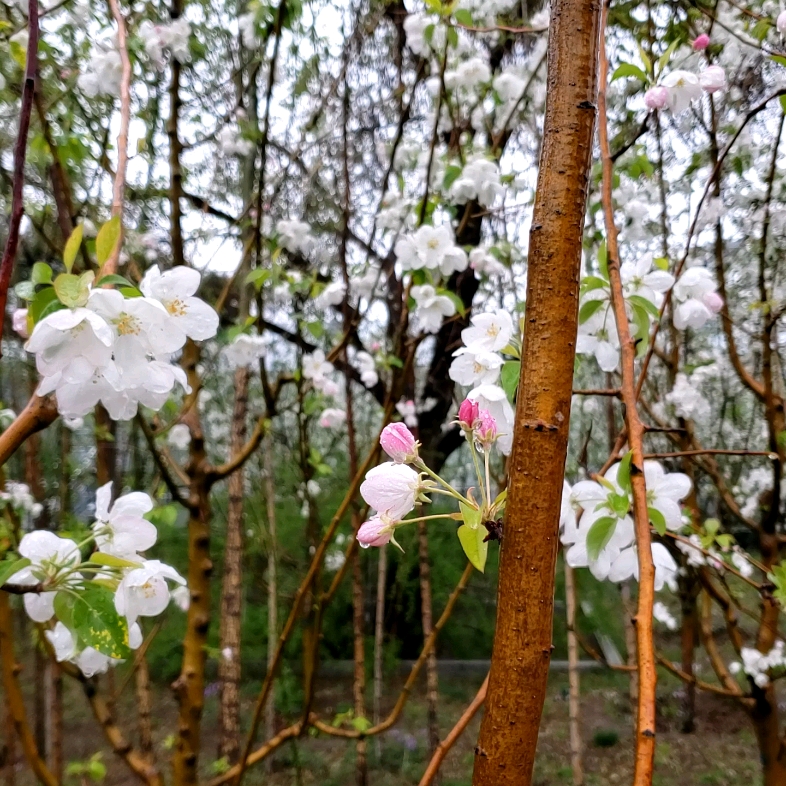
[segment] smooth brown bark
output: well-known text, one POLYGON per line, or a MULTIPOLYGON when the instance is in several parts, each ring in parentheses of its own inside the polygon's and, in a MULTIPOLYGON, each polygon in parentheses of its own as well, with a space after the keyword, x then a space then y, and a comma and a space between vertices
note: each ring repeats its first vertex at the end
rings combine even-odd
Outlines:
POLYGON ((542 148, 530 238, 526 320, 509 477, 508 498, 500 560, 497 618, 486 710, 475 755, 473 786, 519 786, 530 783, 551 655, 554 584, 560 510, 568 436, 577 325, 581 252, 594 129, 600 2, 596 0, 557 0, 552 4, 549 37, 547 94, 542 148))
MULTIPOLYGON (((278 636, 277 562, 276 496, 275 491, 275 472, 272 439, 266 441, 264 459, 266 507, 268 530, 267 583, 268 632, 267 641, 267 669, 272 669, 278 636)), ((275 681, 270 686, 269 695, 264 710, 265 739, 272 740, 275 733, 275 681)))
MULTIPOLYGON (((383 545, 378 551, 377 582, 376 597, 374 647, 373 684, 373 724, 379 724, 381 717, 381 709, 383 669, 384 639, 384 623, 385 595, 387 576, 387 546, 383 545)), ((380 737, 375 737, 375 746, 377 757, 381 756, 381 744, 380 737)))
MULTIPOLYGON (((239 693, 241 674, 240 650, 241 640, 242 575, 244 494, 244 473, 242 468, 231 475, 228 483, 229 493, 221 602, 220 627, 220 652, 219 669, 220 695, 219 726, 220 732, 219 757, 225 757, 229 763, 235 763, 239 757, 240 734, 240 698, 239 693)), ((235 400, 231 431, 231 455, 235 455, 243 448, 246 437, 246 421, 248 406, 249 369, 244 367, 235 371, 235 400)))
MULTIPOLYGON (((366 679, 365 664, 364 629, 364 595, 360 551, 356 550, 353 558, 352 573, 353 643, 354 674, 353 685, 354 712, 356 717, 365 717, 365 683, 366 679)), ((367 752, 367 744, 365 739, 359 739, 356 744, 356 786, 366 786, 368 782, 367 752)), ((356 512, 354 531, 360 526, 360 518, 356 512)))

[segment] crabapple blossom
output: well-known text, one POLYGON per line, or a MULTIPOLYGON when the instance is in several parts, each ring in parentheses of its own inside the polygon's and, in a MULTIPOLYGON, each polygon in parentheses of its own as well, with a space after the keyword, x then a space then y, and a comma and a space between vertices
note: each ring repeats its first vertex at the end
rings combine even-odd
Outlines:
POLYGON ((678 628, 678 623, 676 618, 671 613, 666 605, 660 601, 656 601, 653 606, 653 618, 665 626, 669 631, 676 631, 678 628))
POLYGON ((459 64, 456 70, 446 71, 444 75, 445 85, 447 89, 452 90, 458 88, 462 88, 468 90, 475 90, 482 84, 488 83, 491 79, 491 70, 488 64, 482 58, 474 57, 459 64))
POLYGON ((472 429, 473 425, 479 414, 479 405, 467 398, 460 404, 458 412, 458 423, 465 429, 472 429))
POLYGON ((62 622, 58 621, 53 629, 44 632, 46 637, 54 649, 56 660, 60 662, 71 660, 76 653, 76 641, 72 633, 62 622))
POLYGON ((157 560, 144 560, 141 567, 129 570, 118 585, 114 598, 116 613, 126 617, 130 626, 141 616, 156 616, 165 610, 170 601, 170 590, 166 580, 185 585, 185 580, 174 568, 157 560))
POLYGON ((665 401, 673 405, 675 414, 679 417, 695 420, 704 420, 709 414, 710 409, 709 404, 699 391, 696 385, 691 382, 685 373, 679 372, 675 378, 674 387, 665 397, 665 401))
POLYGON ((229 364, 233 368, 252 368, 266 354, 267 342, 263 336, 241 333, 224 349, 223 354, 229 364))
POLYGON ((276 229, 280 245, 289 252, 295 254, 300 254, 307 257, 314 247, 316 240, 312 234, 310 225, 302 221, 281 219, 276 225, 276 229))
POLYGON ((450 197, 460 204, 475 200, 484 207, 489 207, 504 193, 504 189, 500 182, 500 173, 497 164, 480 156, 475 156, 467 162, 460 175, 454 182, 450 189, 450 197))
POLYGON ((386 426, 381 433, 379 442, 383 449, 395 463, 406 464, 416 459, 418 455, 418 444, 408 427, 403 423, 393 423, 386 426))
POLYGON ((692 101, 701 97, 702 89, 698 77, 693 73, 683 70, 674 70, 663 78, 661 84, 668 89, 668 106, 674 114, 678 114, 687 109, 692 101))
POLYGON ((497 352, 501 350, 510 342, 513 332, 514 325, 509 313, 499 310, 493 313, 484 313, 473 315, 470 320, 471 326, 462 330, 461 337, 466 348, 473 353, 477 353, 481 351, 492 352, 497 352))
POLYGON ((368 388, 374 387, 379 382, 379 376, 376 370, 376 363, 372 355, 365 351, 360 351, 355 354, 353 361, 353 365, 360 373, 361 382, 368 388))
POLYGON ((482 384, 493 384, 498 380, 503 360, 501 356, 495 353, 482 350, 477 353, 466 347, 461 347, 454 352, 454 358, 449 369, 449 377, 460 385, 471 386, 482 384))
MULTIPOLYGON (((18 571, 8 578, 8 583, 30 586, 42 583, 46 585, 56 585, 59 579, 64 578, 64 572, 78 565, 81 560, 79 549, 74 541, 61 537, 47 530, 36 530, 24 535, 18 547, 19 554, 30 561, 30 565, 18 571)), ((26 593, 23 598, 25 608, 29 616, 36 622, 47 622, 54 614, 54 599, 57 592, 45 591, 40 593, 26 593)))
POLYGON ((168 444, 180 450, 184 450, 187 449, 191 441, 191 433, 187 424, 179 423, 171 427, 167 436, 167 440, 168 444))
POLYGON ((229 125, 224 125, 216 136, 216 141, 220 150, 224 156, 236 156, 243 157, 248 156, 254 151, 254 144, 250 140, 242 138, 238 129, 236 129, 229 125))
POLYGON ((726 78, 724 69, 720 66, 716 65, 710 65, 699 74, 699 82, 702 89, 706 92, 710 94, 717 92, 726 88, 726 78))
POLYGON ((723 302, 717 292, 715 283, 709 270, 700 266, 696 266, 688 269, 682 274, 673 289, 673 295, 677 304, 674 310, 674 326, 681 331, 688 327, 696 329, 701 328, 713 315, 721 310, 723 302))
POLYGON ((16 308, 12 315, 12 328, 21 338, 26 340, 30 337, 28 330, 28 309, 24 308, 16 308))
POLYGON ((690 478, 682 473, 666 473, 660 463, 652 460, 646 460, 644 464, 645 483, 647 491, 647 501, 648 507, 655 509, 663 516, 667 529, 677 531, 683 526, 682 515, 679 502, 687 496, 690 492, 692 484, 690 478))
POLYGON ((479 413, 474 425, 474 434, 476 443, 484 450, 489 450, 497 438, 497 425, 493 416, 486 409, 479 409, 479 413))
POLYGON ((406 465, 392 462, 386 462, 369 470, 360 488, 361 496, 374 510, 395 520, 401 520, 412 510, 422 489, 422 482, 419 474, 406 465))
POLYGON ((779 14, 776 20, 776 29, 778 33, 783 37, 786 32, 786 10, 782 10, 779 14))
POLYGON ((644 298, 659 307, 663 299, 663 294, 673 286, 675 279, 669 272, 659 269, 653 269, 653 260, 651 255, 644 255, 635 262, 626 261, 620 265, 620 274, 623 285, 623 292, 625 297, 636 295, 644 298))
POLYGON ((702 51, 706 49, 710 43, 710 38, 708 34, 704 33, 698 36, 693 40, 692 44, 692 48, 696 51, 702 51))
POLYGON ((513 427, 515 415, 512 407, 509 402, 504 390, 500 386, 489 384, 483 384, 470 391, 466 398, 478 404, 479 410, 486 410, 494 419, 498 428, 497 446, 503 455, 509 455, 512 448, 513 434, 513 427))
POLYGON ((603 306, 579 326, 576 347, 577 354, 590 354, 594 355, 601 369, 606 372, 611 372, 616 370, 619 364, 620 354, 620 345, 615 318, 609 307, 603 306))
POLYGON ((96 544, 99 551, 127 560, 136 561, 140 560, 138 552, 143 552, 152 547, 157 539, 157 531, 154 525, 142 517, 153 509, 153 501, 145 492, 132 492, 120 497, 110 506, 113 483, 111 481, 98 489, 96 493, 96 520, 92 526, 96 544))
POLYGON ((346 422, 346 411, 338 408, 326 408, 321 414, 319 420, 319 424, 322 428, 333 429, 340 426, 346 422))
MULTIPOLYGON (((672 590, 676 589, 676 582, 677 566, 667 548, 662 543, 653 543, 651 547, 653 564, 655 568, 654 589, 659 592, 664 586, 668 586, 672 590)), ((636 544, 631 543, 628 547, 622 549, 611 564, 608 575, 609 580, 616 583, 623 582, 630 578, 639 579, 639 564, 636 544)))
POLYGON ((415 402, 412 400, 403 400, 403 399, 396 404, 396 410, 402 418, 407 426, 413 428, 418 426, 418 420, 415 402))
POLYGON ((415 316, 422 330, 426 333, 438 333, 444 317, 450 317, 456 314, 456 307, 452 299, 446 296, 437 294, 435 288, 428 284, 412 286, 410 293, 416 304, 415 316))
POLYGON ((469 254, 469 266, 477 273, 481 275, 494 276, 503 274, 507 268, 500 262, 486 249, 482 247, 478 247, 471 250, 469 254))
MULTIPOLYGON (((195 295, 200 283, 201 277, 198 271, 181 266, 162 273, 156 265, 147 270, 139 287, 145 297, 159 301, 171 317, 166 329, 176 335, 182 346, 188 337, 194 340, 205 340, 215 336, 219 323, 218 315, 213 308, 195 295)), ((163 349, 164 353, 173 350, 163 349)))
POLYGON ((469 262, 465 252, 455 245, 452 233, 448 226, 435 227, 428 225, 423 225, 416 230, 414 234, 401 236, 395 244, 394 252, 404 271, 422 269, 439 270, 445 275, 466 269, 469 262))
POLYGON ((390 542, 394 529, 394 522, 387 516, 382 513, 371 518, 362 524, 358 530, 357 539, 362 548, 376 547, 380 547, 390 542))
POLYGON ((669 102, 669 91, 667 87, 661 86, 656 86, 647 90, 644 96, 644 102, 648 109, 654 109, 656 110, 665 108, 669 102))
POLYGON ((322 306, 338 306, 343 302, 346 292, 346 287, 345 283, 341 281, 332 282, 326 286, 315 300, 322 306))

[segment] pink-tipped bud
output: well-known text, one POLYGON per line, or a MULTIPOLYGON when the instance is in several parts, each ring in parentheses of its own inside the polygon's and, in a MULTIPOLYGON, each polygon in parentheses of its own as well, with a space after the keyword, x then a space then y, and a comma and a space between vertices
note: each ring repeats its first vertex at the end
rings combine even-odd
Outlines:
POLYGON ((776 28, 779 34, 782 36, 786 33, 786 10, 781 11, 776 20, 776 28))
POLYGON ((644 98, 645 104, 649 109, 662 109, 668 104, 669 94, 668 88, 661 86, 655 86, 646 91, 644 98))
POLYGON ((723 299, 718 293, 713 291, 706 294, 702 297, 702 302, 707 308, 709 310, 714 313, 718 313, 723 307, 723 299))
POLYGON ((479 407, 477 403, 472 401, 469 399, 465 399, 459 407, 458 414, 458 420, 463 429, 472 429, 475 421, 478 417, 479 411, 479 407))
POLYGON ((12 325, 13 329, 22 339, 29 339, 28 324, 28 310, 20 308, 14 311, 12 317, 12 325))
POLYGON ((705 32, 696 38, 692 43, 692 48, 696 51, 703 51, 709 46, 710 42, 710 37, 705 32))
POLYGON ((390 521, 385 521, 379 516, 374 516, 360 526, 357 535, 357 540, 362 548, 376 547, 380 547, 386 544, 390 541, 393 531, 393 527, 390 521))
POLYGON ((418 445, 412 433, 404 423, 391 423, 384 428, 380 436, 380 444, 391 459, 396 463, 409 463, 418 457, 418 445))
POLYGON ((497 435, 497 424, 495 418, 486 410, 483 409, 479 411, 474 430, 476 441, 485 449, 489 449, 496 439, 497 435))
POLYGON ((726 88, 726 78, 724 69, 720 66, 716 65, 711 65, 699 74, 699 82, 702 89, 706 92, 711 94, 726 88))

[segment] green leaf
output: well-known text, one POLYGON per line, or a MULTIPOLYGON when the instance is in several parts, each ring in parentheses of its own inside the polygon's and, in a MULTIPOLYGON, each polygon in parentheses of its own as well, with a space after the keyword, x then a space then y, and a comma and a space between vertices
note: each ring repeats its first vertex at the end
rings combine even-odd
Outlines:
POLYGON ((659 269, 663 271, 668 271, 669 267, 669 261, 667 257, 659 257, 653 260, 654 265, 659 269))
POLYGON ((71 274, 59 274, 54 281, 54 289, 60 301, 69 308, 73 308, 85 305, 88 299, 89 293, 89 287, 82 277, 71 274))
POLYGON ((779 97, 779 101, 783 112, 786 113, 786 95, 782 95, 779 97))
MULTIPOLYGON (((47 303, 41 311, 39 317, 39 321, 45 319, 50 314, 56 311, 65 309, 66 307, 56 298, 47 303)), ((53 291, 51 287, 47 291, 53 291)))
POLYGON ((608 281, 609 277, 608 271, 607 248, 605 239, 602 240, 598 250, 598 266, 602 277, 608 281))
POLYGON ((631 304, 642 308, 651 316, 656 319, 658 318, 660 314, 659 310, 652 301, 640 295, 632 295, 627 298, 631 304))
POLYGON ((663 69, 669 62, 672 55, 680 43, 679 39, 675 39, 669 46, 665 52, 658 58, 657 65, 657 69, 658 73, 661 73, 663 69))
POLYGON ((648 511, 649 519, 655 529, 660 536, 664 535, 667 529, 665 517, 660 511, 653 507, 648 507, 648 511))
POLYGON ((452 27, 448 27, 447 34, 447 41, 448 45, 452 48, 456 48, 458 45, 458 33, 455 27, 451 26, 452 27))
POLYGON ((7 582, 9 578, 19 571, 27 567, 32 563, 28 558, 19 558, 21 559, 12 560, 6 559, 0 562, 0 587, 7 582))
POLYGON ((609 282, 598 276, 587 276, 581 279, 581 284, 580 288, 583 294, 584 293, 602 288, 609 288, 609 282))
POLYGON ((456 293, 449 290, 442 289, 438 289, 438 294, 449 298, 453 303, 459 315, 464 316, 466 312, 466 307, 463 301, 456 293))
MULTIPOLYGON (((786 57, 781 55, 773 55, 769 57, 773 62, 777 63, 783 66, 786 66, 786 57)), ((781 101, 783 100, 783 96, 781 96, 781 101)))
POLYGON ((141 291, 135 287, 121 287, 119 291, 127 298, 137 297, 141 297, 142 295, 141 291))
POLYGON ((51 267, 47 264, 43 262, 37 262, 33 265, 31 279, 34 285, 51 283, 53 275, 51 267))
POLYGON ((68 273, 71 273, 73 265, 82 242, 84 228, 82 224, 78 224, 74 229, 68 239, 64 247, 63 258, 64 265, 68 273))
POLYGON ((99 277, 98 282, 101 285, 107 285, 111 284, 128 288, 134 286, 127 279, 122 276, 114 274, 99 277))
POLYGON ((142 563, 122 559, 110 554, 97 551, 91 555, 89 561, 99 565, 122 568, 137 568, 142 567, 142 563))
POLYGON ((305 324, 306 328, 313 337, 318 339, 322 337, 325 333, 325 329, 324 324, 320 321, 313 321, 305 324))
POLYGON ((372 726, 371 722, 366 717, 362 716, 357 716, 352 719, 351 722, 352 727, 359 732, 364 732, 372 726))
POLYGON ((633 321, 636 328, 635 337, 637 340, 637 355, 642 355, 647 350, 649 335, 649 316, 646 310, 638 306, 632 305, 633 321))
POLYGON ((643 82, 648 82, 648 75, 640 68, 630 63, 625 62, 620 64, 614 72, 611 79, 612 82, 621 78, 632 77, 640 80, 643 82))
POLYGON ((96 258, 99 266, 103 266, 112 254, 120 239, 121 227, 121 223, 120 216, 114 216, 100 228, 96 237, 96 258))
POLYGON ((645 67, 646 72, 653 75, 653 66, 652 61, 650 57, 640 44, 638 44, 638 48, 640 57, 645 67))
POLYGON ((617 516, 619 518, 624 518, 628 513, 630 506, 630 501, 627 493, 620 494, 612 493, 607 497, 608 504, 617 516))
POLYGON ((617 483, 621 489, 629 493, 631 489, 630 476, 630 470, 632 458, 632 452, 628 451, 619 463, 619 467, 617 473, 617 483))
POLYGON ((463 503, 459 503, 464 523, 457 530, 458 537, 465 554, 472 565, 481 572, 484 572, 488 548, 488 542, 483 542, 487 533, 485 528, 481 526, 481 518, 480 511, 463 503))
POLYGON ((473 21, 472 16, 469 10, 465 9, 457 9, 453 14, 456 21, 461 25, 470 27, 473 26, 473 21))
POLYGON ((251 271, 245 276, 245 284, 252 284, 259 290, 270 278, 272 274, 269 269, 260 268, 251 271))
POLYGON ((580 308, 579 313, 579 324, 583 324, 587 321, 605 305, 605 301, 601 300, 590 300, 584 302, 580 308))
POLYGON ((29 308, 29 312, 35 324, 39 322, 44 311, 50 304, 55 303, 59 306, 61 305, 58 299, 57 293, 53 287, 45 287, 37 292, 30 304, 29 308))
POLYGON ((446 167, 443 179, 443 186, 445 189, 449 189, 461 174, 462 170, 459 166, 451 165, 446 167))
POLYGON ((506 361, 502 367, 500 377, 501 385, 511 403, 514 400, 519 381, 520 375, 521 361, 506 361))
POLYGON ((127 658, 131 652, 128 643, 128 622, 115 611, 113 593, 108 589, 90 582, 73 598, 72 615, 74 629, 83 643, 112 658, 127 658))
POLYGON ((597 560, 600 553, 609 542, 614 533, 618 519, 608 516, 597 519, 593 524, 587 534, 586 546, 589 558, 593 561, 597 560))
POLYGON ((32 300, 35 296, 35 284, 31 281, 21 281, 14 286, 14 291, 19 298, 28 301, 32 300))

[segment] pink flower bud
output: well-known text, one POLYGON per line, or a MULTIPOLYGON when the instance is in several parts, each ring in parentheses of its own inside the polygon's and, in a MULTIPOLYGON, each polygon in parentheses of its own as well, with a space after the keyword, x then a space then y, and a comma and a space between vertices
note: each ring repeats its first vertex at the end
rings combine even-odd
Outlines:
POLYGON ((13 329, 22 339, 29 339, 28 324, 28 310, 19 308, 14 311, 12 317, 12 325, 13 329))
POLYGON ((414 460, 418 454, 417 443, 413 435, 404 423, 392 423, 385 427, 380 436, 380 444, 391 459, 396 463, 408 463, 414 460))
POLYGON ((362 548, 368 548, 372 546, 380 547, 386 544, 390 541, 393 530, 392 524, 389 520, 385 521, 379 516, 375 516, 370 519, 361 525, 356 536, 359 543, 362 548))
POLYGON ((699 75, 699 82, 702 89, 706 92, 711 94, 720 90, 725 89, 726 85, 726 78, 724 69, 720 66, 716 65, 710 65, 699 75))
POLYGON ((705 32, 696 38, 692 43, 693 51, 703 51, 709 46, 710 42, 710 37, 705 32))
POLYGON ((713 291, 706 294, 702 297, 702 301, 708 310, 714 313, 718 313, 723 307, 723 300, 719 294, 713 291))
POLYGON ((487 449, 491 447, 497 436, 497 424, 495 419, 486 409, 480 409, 475 425, 475 437, 477 442, 483 447, 487 449))
POLYGON ((669 96, 668 88, 661 86, 657 86, 647 90, 644 97, 645 105, 650 109, 662 109, 667 105, 669 96))
POLYGON ((469 399, 465 399, 459 407, 458 414, 458 420, 463 429, 471 429, 479 413, 479 407, 477 403, 472 401, 469 399))

